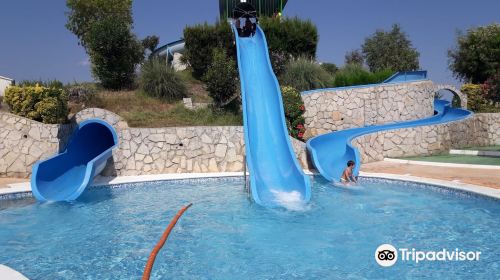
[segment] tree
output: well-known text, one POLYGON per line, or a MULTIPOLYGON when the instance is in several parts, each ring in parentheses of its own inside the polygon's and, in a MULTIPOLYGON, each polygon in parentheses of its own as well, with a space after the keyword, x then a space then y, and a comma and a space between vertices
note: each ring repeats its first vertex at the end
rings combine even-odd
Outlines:
POLYGON ((78 37, 80 43, 85 49, 90 58, 92 65, 92 72, 95 78, 99 80, 105 88, 116 89, 126 88, 131 86, 135 77, 135 68, 143 59, 143 48, 140 43, 132 32, 132 0, 67 0, 67 6, 70 12, 67 12, 68 20, 66 27, 78 37))
POLYGON ((395 71, 406 71, 417 70, 419 67, 419 53, 412 45, 406 34, 402 31, 399 25, 396 24, 392 26, 392 30, 387 32, 383 30, 378 30, 370 37, 366 38, 364 43, 362 46, 362 51, 367 65, 372 72, 380 71, 388 69, 395 71))
POLYGON ((218 108, 222 107, 230 101, 236 92, 238 79, 237 78, 237 72, 234 60, 228 56, 226 50, 221 48, 214 48, 212 56, 212 62, 204 77, 210 97, 213 99, 214 106, 218 108))
POLYGON ((122 19, 124 23, 125 23, 131 27, 133 22, 132 15, 132 0, 67 0, 66 4, 69 10, 66 14, 68 18, 68 21, 65 27, 77 36, 81 45, 86 47, 87 43, 85 38, 89 31, 95 23, 109 17, 114 17, 122 19))
POLYGON ((136 66, 143 60, 143 50, 140 43, 130 29, 128 25, 123 23, 122 19, 114 17, 109 17, 93 24, 85 36, 86 37, 87 49, 92 65, 92 73, 101 83, 103 87, 111 89, 121 89, 133 86, 136 66))
POLYGON ((145 37, 142 41, 141 40, 142 45, 145 50, 149 50, 150 54, 154 52, 156 49, 159 43, 159 37, 154 35, 153 35, 145 37))
POLYGON ((449 67, 456 77, 464 81, 474 83, 483 83, 489 78, 500 72, 500 24, 494 23, 489 25, 470 29, 465 34, 459 33, 457 37, 457 46, 447 52, 450 59, 449 67))
POLYGON ((362 53, 358 50, 353 50, 351 51, 346 53, 345 58, 345 65, 350 64, 363 65, 364 61, 364 58, 362 53))

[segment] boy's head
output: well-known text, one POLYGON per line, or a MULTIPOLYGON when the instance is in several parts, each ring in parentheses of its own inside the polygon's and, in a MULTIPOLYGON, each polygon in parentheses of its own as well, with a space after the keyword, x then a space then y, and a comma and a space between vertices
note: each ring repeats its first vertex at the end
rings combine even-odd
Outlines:
POLYGON ((349 160, 347 163, 347 167, 353 167, 355 164, 356 163, 352 160, 349 160))

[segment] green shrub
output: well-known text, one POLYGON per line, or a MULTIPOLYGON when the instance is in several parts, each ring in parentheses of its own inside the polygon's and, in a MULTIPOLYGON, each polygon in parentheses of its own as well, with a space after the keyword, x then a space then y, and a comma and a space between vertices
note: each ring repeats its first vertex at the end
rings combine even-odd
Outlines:
POLYGON ((259 24, 265 32, 269 49, 273 51, 282 52, 295 58, 302 56, 313 58, 316 56, 316 51, 319 37, 316 26, 309 20, 303 20, 296 17, 292 18, 274 18, 264 17, 260 19, 259 24))
POLYGON ((322 63, 321 66, 324 69, 330 74, 333 75, 338 71, 338 66, 333 63, 322 63))
POLYGON ((305 129, 304 124, 305 120, 303 116, 305 111, 305 107, 302 99, 298 90, 292 87, 288 86, 282 86, 281 88, 284 110, 288 131, 291 136, 297 139, 302 140, 304 135, 305 129))
POLYGON ((279 77, 282 85, 292 86, 294 88, 300 91, 303 91, 315 89, 328 87, 333 77, 322 67, 317 63, 309 59, 304 57, 299 57, 301 58, 290 60, 286 67, 284 73, 279 77))
POLYGON ((224 49, 217 48, 213 52, 211 65, 204 77, 210 97, 212 97, 215 107, 219 108, 229 101, 234 95, 237 89, 238 75, 235 64, 235 61, 229 57, 224 49))
POLYGON ((55 79, 53 80, 45 80, 47 81, 39 80, 24 80, 16 84, 21 87, 26 87, 30 86, 33 87, 37 85, 42 86, 40 87, 57 88, 63 89, 64 85, 61 81, 55 79))
POLYGON ((224 49, 229 57, 234 57, 233 35, 229 23, 225 22, 218 22, 214 25, 207 24, 207 23, 184 28, 185 52, 183 57, 185 61, 187 61, 193 70, 194 77, 200 78, 203 77, 212 61, 212 55, 215 48, 220 48, 224 49))
POLYGON ((158 58, 153 58, 143 63, 139 81, 139 85, 143 92, 150 96, 164 99, 170 101, 179 100, 186 96, 186 86, 183 79, 181 77, 175 70, 165 63, 165 61, 158 58))
POLYGON ((389 70, 380 71, 373 73, 365 69, 359 64, 348 64, 337 72, 334 79, 333 86, 338 87, 360 85, 379 83, 391 76, 393 72, 389 70))
POLYGON ((68 99, 67 94, 62 89, 53 87, 51 88, 36 85, 34 86, 26 86, 22 87, 18 86, 9 86, 5 92, 5 102, 9 105, 11 112, 20 116, 47 123, 64 123, 67 119, 68 109, 67 105, 68 99))
POLYGON ((493 75, 486 80, 482 87, 485 98, 489 100, 494 103, 499 103, 500 101, 500 70, 494 75, 493 75))
POLYGON ((276 76, 280 76, 285 70, 286 66, 290 60, 290 56, 284 52, 282 51, 270 51, 269 54, 273 70, 276 76))
POLYGON ((467 105, 468 109, 478 113, 485 112, 500 112, 500 108, 496 107, 493 102, 485 98, 485 94, 481 85, 475 84, 464 84, 461 89, 461 92, 467 95, 467 105))

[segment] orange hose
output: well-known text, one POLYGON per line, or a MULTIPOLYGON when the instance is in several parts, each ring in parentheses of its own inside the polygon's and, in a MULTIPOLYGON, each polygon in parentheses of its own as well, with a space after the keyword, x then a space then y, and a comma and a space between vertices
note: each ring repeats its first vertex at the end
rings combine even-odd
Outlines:
POLYGON ((189 203, 189 204, 180 209, 173 219, 172 220, 164 232, 161 238, 152 251, 150 255, 146 264, 142 279, 143 280, 149 280, 150 278, 151 271, 153 267, 156 257, 159 252, 164 245, 171 231, 175 226, 177 222, 179 219, 188 208, 192 206, 192 203, 189 203))

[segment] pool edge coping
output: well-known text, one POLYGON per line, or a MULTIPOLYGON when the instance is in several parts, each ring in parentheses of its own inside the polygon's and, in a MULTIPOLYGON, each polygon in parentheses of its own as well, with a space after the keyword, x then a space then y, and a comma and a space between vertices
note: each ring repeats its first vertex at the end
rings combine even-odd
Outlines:
POLYGON ((406 164, 420 165, 427 166, 447 167, 456 168, 464 168, 477 169, 481 169, 500 170, 500 166, 496 165, 490 165, 468 164, 454 163, 436 162, 426 161, 408 160, 402 159, 388 158, 384 158, 383 162, 388 162, 406 164))
MULTIPOLYGON (((432 185, 441 187, 480 195, 500 200, 500 189, 465 183, 436 179, 407 175, 392 174, 386 173, 376 173, 360 171, 360 177, 387 179, 432 185)), ((243 177, 243 172, 221 172, 217 173, 187 173, 165 174, 144 175, 124 176, 110 177, 98 176, 89 187, 104 186, 110 186, 122 184, 147 182, 156 181, 166 181, 192 179, 215 178, 223 177, 227 178, 232 177, 243 177)), ((29 182, 8 184, 6 188, 0 189, 0 196, 27 193, 31 193, 31 188, 29 182)), ((317 171, 305 170, 306 175, 318 175, 317 171)))

